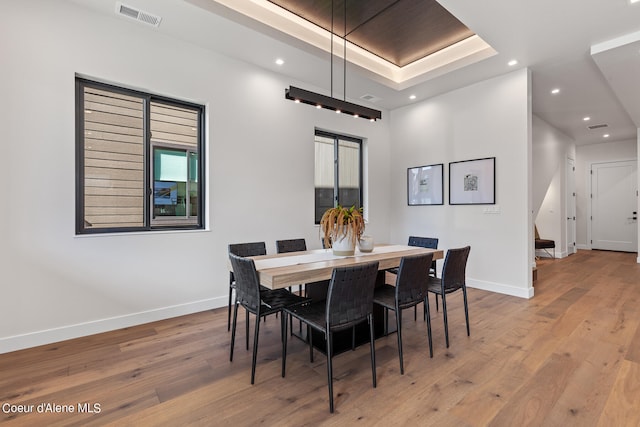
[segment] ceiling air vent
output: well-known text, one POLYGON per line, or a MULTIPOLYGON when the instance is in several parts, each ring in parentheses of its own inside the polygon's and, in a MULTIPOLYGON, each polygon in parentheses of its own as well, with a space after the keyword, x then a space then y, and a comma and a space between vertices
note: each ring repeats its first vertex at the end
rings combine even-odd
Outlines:
POLYGON ((359 98, 370 102, 376 102, 380 100, 381 98, 368 94, 366 94, 362 96, 359 98))
POLYGON ((116 2, 116 14, 150 25, 157 27, 159 26, 162 19, 161 17, 140 10, 134 7, 123 4, 120 2, 116 2))
POLYGON ((602 128, 608 127, 608 124, 597 124, 599 125, 594 125, 588 126, 588 129, 593 130, 599 129, 602 128))

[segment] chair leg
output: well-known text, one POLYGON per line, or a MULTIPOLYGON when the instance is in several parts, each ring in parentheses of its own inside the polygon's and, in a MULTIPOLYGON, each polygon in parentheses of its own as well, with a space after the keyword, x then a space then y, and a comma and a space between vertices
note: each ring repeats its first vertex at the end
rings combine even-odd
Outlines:
POLYGON ((397 330, 396 335, 397 333, 398 348, 400 367, 400 372, 402 376, 404 373, 403 359, 402 338, 401 333, 402 315, 402 311, 396 305, 396 318, 397 330))
POLYGON ((307 323, 307 335, 309 342, 310 359, 310 363, 313 363, 313 350, 312 333, 311 328, 307 323))
POLYGON ((465 315, 467 331, 467 335, 470 336, 470 328, 468 311, 467 294, 466 290, 466 286, 462 286, 464 301, 465 315))
POLYGON ((356 345, 356 330, 354 325, 352 328, 352 351, 355 351, 356 345))
POLYGON ((246 334, 245 333, 246 339, 246 349, 248 352, 249 348, 249 311, 247 310, 245 310, 246 316, 245 315, 246 334))
POLYGON ((389 334, 388 329, 388 309, 389 308, 385 307, 383 313, 384 313, 383 317, 384 323, 384 334, 385 336, 389 334))
POLYGON ((414 306, 414 321, 417 321, 417 306, 414 306))
POLYGON ((229 292, 228 301, 229 299, 228 306, 228 331, 230 330, 231 322, 232 301, 232 297, 233 289, 230 284, 229 288, 229 292))
MULTIPOLYGON (((290 323, 290 333, 292 337, 293 335, 293 318, 292 315, 289 319, 290 323)), ((282 316, 285 317, 284 313, 283 312, 282 316)))
POLYGON ((375 336, 373 318, 373 314, 368 314, 368 320, 370 332, 370 349, 371 357, 372 373, 372 377, 373 387, 376 388, 377 384, 376 372, 375 349, 375 336))
POLYGON ((281 327, 282 347, 282 370, 281 375, 283 378, 285 377, 286 365, 287 338, 287 323, 286 319, 287 315, 283 310, 282 313, 281 327))
POLYGON ((328 384, 330 411, 332 414, 334 411, 333 391, 332 368, 332 333, 328 331, 327 338, 327 366, 328 384))
POLYGON ((230 358, 230 363, 233 359, 233 354, 234 350, 235 338, 237 319, 237 315, 238 307, 237 300, 234 304, 234 308, 233 323, 231 339, 230 358))
POLYGON ((446 347, 449 348, 449 344, 448 325, 447 313, 446 302, 446 296, 444 292, 443 291, 442 298, 443 313, 444 325, 445 333, 446 347))
POLYGON ((252 363, 251 382, 252 386, 254 384, 257 354, 259 335, 260 316, 256 315, 255 327, 254 334, 254 342, 252 358, 252 363))
POLYGON ((433 358, 433 354, 432 333, 431 328, 430 309, 429 305, 428 296, 427 296, 424 301, 425 309, 424 311, 427 324, 427 328, 428 340, 429 347, 430 357, 433 358))

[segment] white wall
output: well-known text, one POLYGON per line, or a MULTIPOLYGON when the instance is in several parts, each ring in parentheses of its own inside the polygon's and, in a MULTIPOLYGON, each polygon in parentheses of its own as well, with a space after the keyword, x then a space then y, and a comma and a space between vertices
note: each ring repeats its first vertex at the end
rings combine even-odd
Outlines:
POLYGON ((638 158, 638 142, 635 140, 627 140, 623 141, 616 141, 597 144, 577 146, 576 151, 576 167, 577 221, 576 244, 579 249, 590 249, 591 245, 588 239, 589 233, 589 222, 591 181, 590 168, 593 163, 627 160, 634 160, 638 158))
POLYGON ((575 142, 569 137, 565 135, 538 117, 533 115, 533 163, 532 185, 533 189, 533 209, 534 221, 542 238, 554 240, 556 244, 556 257, 562 257, 567 255, 566 204, 566 170, 567 158, 576 159, 575 142))
POLYGON ((317 228, 313 225, 314 127, 366 138, 368 233, 380 241, 389 240, 390 146, 388 114, 383 111, 383 120, 375 124, 284 100, 284 87, 304 84, 160 34, 143 25, 119 18, 99 15, 64 1, 5 1, 0 19, 0 94, 0 131, 3 154, 0 158, 4 205, 1 223, 1 243, 0 353, 7 351, 226 305, 228 288, 227 247, 229 242, 266 241, 269 253, 275 252, 275 239, 305 237, 310 248, 320 247, 317 228), (208 170, 207 174, 208 230, 196 232, 167 232, 78 237, 74 235, 75 192, 74 78, 76 73, 166 96, 206 104, 208 125, 208 170))
POLYGON ((531 191, 529 182, 531 146, 530 76, 527 70, 520 70, 464 88, 391 112, 391 129, 393 150, 391 154, 392 215, 393 221, 391 235, 393 243, 405 243, 409 235, 439 237, 441 249, 471 245, 471 251, 467 269, 468 285, 523 297, 531 297, 533 293, 531 278, 532 241, 531 218, 531 191), (448 206, 448 162, 457 161, 496 156, 496 206, 499 210, 498 214, 484 213, 486 206, 448 206), (445 163, 445 206, 407 206, 407 167, 445 163))

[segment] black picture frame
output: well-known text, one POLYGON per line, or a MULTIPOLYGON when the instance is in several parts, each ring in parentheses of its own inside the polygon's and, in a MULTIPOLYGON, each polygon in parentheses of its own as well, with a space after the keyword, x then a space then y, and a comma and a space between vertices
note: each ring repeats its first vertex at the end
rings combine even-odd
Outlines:
POLYGON ((407 168, 407 204, 410 206, 438 205, 444 205, 444 164, 440 163, 438 164, 426 165, 407 168))
POLYGON ((496 203, 495 157, 484 158, 452 162, 449 163, 449 205, 490 205, 496 203))

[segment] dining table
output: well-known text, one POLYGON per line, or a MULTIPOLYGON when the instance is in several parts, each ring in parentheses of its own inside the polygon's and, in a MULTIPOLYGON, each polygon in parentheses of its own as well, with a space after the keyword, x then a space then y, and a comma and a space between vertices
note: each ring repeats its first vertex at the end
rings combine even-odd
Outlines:
MULTIPOLYGON (((424 248, 414 246, 387 244, 377 244, 371 252, 362 252, 356 249, 354 256, 344 256, 334 255, 331 249, 321 249, 256 256, 251 257, 254 261, 261 285, 271 289, 285 288, 295 285, 330 280, 334 268, 357 265, 377 261, 379 265, 379 272, 384 273, 385 270, 399 267, 402 257, 422 254, 433 253, 433 260, 443 259, 443 251, 439 249, 424 248)), ((379 274, 379 282, 384 279, 384 275, 379 274)))
MULTIPOLYGON (((353 256, 344 256, 334 255, 331 249, 319 249, 296 252, 255 256, 251 257, 254 261, 260 284, 270 289, 288 288, 296 285, 305 284, 305 295, 313 300, 320 300, 325 299, 332 274, 334 268, 361 264, 378 261, 378 273, 375 286, 382 286, 386 281, 386 270, 399 267, 402 257, 423 254, 432 253, 435 261, 443 258, 443 250, 404 245, 386 244, 377 244, 371 252, 361 252, 357 248, 353 256)), ((333 339, 335 354, 352 349, 356 346, 369 342, 368 327, 365 323, 355 328, 353 332, 347 331, 341 331, 335 334, 333 339)), ((385 314, 383 308, 374 304, 374 327, 376 338, 395 332, 394 328, 385 328, 385 314)), ((326 345, 324 337, 312 331, 314 348, 326 353, 326 345)), ((295 335, 306 341, 305 333, 301 330, 295 335)))

